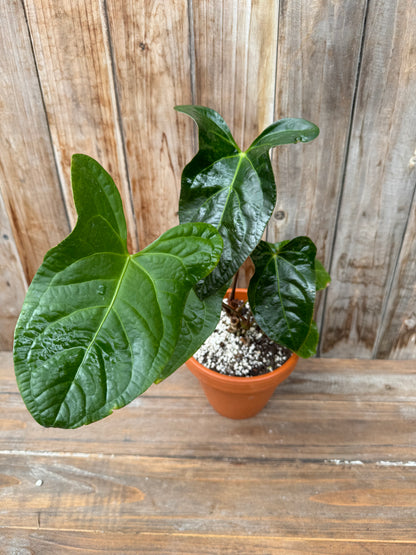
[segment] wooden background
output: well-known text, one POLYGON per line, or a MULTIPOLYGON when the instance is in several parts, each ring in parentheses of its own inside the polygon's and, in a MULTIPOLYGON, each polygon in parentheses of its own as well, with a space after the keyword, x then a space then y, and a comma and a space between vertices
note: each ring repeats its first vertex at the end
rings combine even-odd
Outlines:
POLYGON ((289 116, 310 119, 321 128, 320 136, 313 144, 282 147, 272 153, 278 188, 278 203, 268 228, 268 240, 278 241, 306 233, 317 243, 320 257, 333 276, 333 284, 321 298, 316 316, 321 332, 320 356, 336 357, 416 359, 416 196, 416 5, 414 0, 148 0, 0 0, 0 349, 11 349, 13 329, 27 288, 47 249, 61 241, 76 222, 69 182, 70 156, 78 151, 95 157, 113 176, 122 194, 129 230, 129 249, 138 250, 176 223, 181 170, 198 147, 193 122, 172 110, 175 104, 195 103, 209 106, 223 114, 240 146, 246 147, 262 129, 276 119, 289 116))

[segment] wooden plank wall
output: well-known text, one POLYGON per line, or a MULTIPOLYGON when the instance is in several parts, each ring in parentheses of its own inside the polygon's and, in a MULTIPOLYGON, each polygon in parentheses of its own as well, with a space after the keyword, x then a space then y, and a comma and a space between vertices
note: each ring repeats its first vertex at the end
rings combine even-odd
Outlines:
POLYGON ((0 0, 0 141, 0 349, 11 349, 13 329, 26 289, 46 251, 66 235, 76 221, 69 183, 70 156, 77 151, 92 155, 113 175, 122 195, 129 229, 129 249, 139 250, 176 222, 181 169, 196 150, 196 133, 191 121, 172 110, 175 104, 196 103, 211 106, 223 115, 243 148, 272 120, 288 116, 308 118, 321 126, 321 135, 313 144, 282 147, 272 153, 278 188, 278 203, 267 231, 268 240, 276 241, 306 233, 317 243, 320 255, 334 278, 330 288, 321 296, 316 316, 321 332, 320 356, 343 357, 416 359, 416 109, 416 36, 414 29, 416 6, 414 0, 359 0, 344 2, 329 0, 190 0, 142 2, 107 0, 0 0))

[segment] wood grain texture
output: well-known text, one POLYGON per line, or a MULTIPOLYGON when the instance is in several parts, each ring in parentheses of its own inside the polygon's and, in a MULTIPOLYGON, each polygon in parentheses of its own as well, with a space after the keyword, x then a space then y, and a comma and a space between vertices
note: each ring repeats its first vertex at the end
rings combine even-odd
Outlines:
MULTIPOLYGON (((122 196, 129 232, 129 251, 139 250, 176 223, 181 170, 196 151, 196 129, 190 119, 173 111, 174 104, 193 102, 210 106, 222 113, 241 147, 246 148, 257 134, 275 119, 288 116, 309 118, 320 126, 321 134, 312 144, 282 146, 272 152, 278 187, 278 204, 267 231, 267 240, 277 241, 306 233, 317 243, 320 261, 332 266, 333 281, 327 295, 320 294, 316 316, 322 336, 320 355, 331 357, 377 357, 416 360, 415 333, 415 218, 416 118, 414 109, 416 36, 412 27, 416 9, 413 0, 338 2, 327 0, 231 0, 127 1, 105 0, 0 0, 0 112, 0 190, 3 201, 1 228, 9 238, 0 244, 0 324, 0 346, 8 347, 26 282, 30 282, 48 249, 62 240, 76 221, 69 181, 70 156, 77 151, 92 155, 113 175, 122 196), (10 276, 16 289, 10 295, 10 276)), ((254 270, 249 262, 243 266, 239 284, 245 286, 254 270)))
POLYGON ((129 232, 128 241, 130 250, 138 250, 134 218, 130 202, 130 194, 125 165, 112 72, 112 64, 110 56, 103 3, 90 0, 65 0, 55 3, 48 0, 40 0, 36 2, 25 2, 27 15, 52 138, 59 171, 72 226, 76 218, 70 186, 70 163, 72 154, 80 152, 92 156, 110 173, 122 194, 129 232))
MULTIPOLYGON (((328 269, 330 263, 344 168, 356 75, 358 66, 362 31, 364 24, 366 1, 352 2, 332 2, 328 0, 310 2, 282 2, 279 21, 279 41, 276 84, 276 108, 275 119, 286 117, 302 117, 315 123, 320 129, 320 135, 310 144, 289 145, 276 148, 274 154, 274 167, 277 183, 278 197, 275 211, 268 227, 267 239, 273 243, 302 235, 310 236, 317 246, 318 257, 328 269)), ((322 295, 318 297, 316 318, 319 326, 322 316, 322 295)))
POLYGON ((360 460, 371 465, 384 460, 400 461, 415 460, 412 450, 415 440, 414 419, 416 415, 416 375, 413 361, 358 361, 315 359, 300 361, 290 378, 280 386, 266 408, 255 418, 245 421, 233 421, 217 415, 209 405, 196 380, 186 368, 181 369, 166 381, 150 389, 126 408, 114 412, 110 417, 86 427, 71 431, 42 428, 30 417, 17 391, 10 357, 6 355, 0 361, 0 420, 3 428, 0 437, 0 452, 5 450, 46 452, 52 444, 62 455, 72 452, 153 456, 186 456, 193 458, 262 459, 280 461, 301 459, 312 462, 318 460, 360 460), (226 443, 222 438, 225 433, 226 443))
POLYGON ((336 3, 322 0, 311 2, 282 2, 279 23, 279 42, 277 72, 276 107, 275 118, 290 117, 303 117, 312 121, 320 127, 320 135, 309 145, 290 145, 278 147, 275 152, 275 171, 278 183, 279 200, 275 214, 269 227, 270 240, 281 240, 306 233, 312 236, 318 245, 318 251, 324 258, 329 260, 342 174, 352 103, 365 11, 365 1, 350 3, 336 3))
POLYGON ((238 0, 212 2, 205 0, 193 3, 193 19, 195 58, 194 75, 194 93, 195 103, 208 106, 218 111, 229 125, 235 139, 241 148, 246 149, 259 133, 273 121, 277 35, 278 23, 278 0, 236 1, 238 0))
MULTIPOLYGON (((261 0, 251 1, 225 0, 214 2, 204 0, 193 3, 194 66, 193 95, 195 104, 208 106, 216 110, 223 116, 240 148, 246 149, 262 130, 273 122, 278 23, 279 23, 279 0, 261 0)), ((246 288, 255 269, 249 258, 239 272, 238 286, 246 288)))
POLYGON ((287 381, 280 386, 265 411, 248 421, 232 421, 215 414, 208 406, 195 378, 184 368, 134 402, 103 421, 77 430, 44 429, 34 423, 22 404, 14 381, 10 353, 0 353, 0 502, 0 542, 6 553, 68 553, 75 549, 81 553, 103 552, 114 553, 281 553, 411 553, 416 546, 414 523, 416 515, 416 475, 414 418, 416 414, 416 376, 413 361, 343 361, 327 359, 303 361, 287 381))
POLYGON ((0 350, 11 350, 13 345, 13 335, 16 322, 22 306, 27 286, 26 281, 20 261, 12 232, 5 209, 2 197, 0 192, 0 305, 2 308, 0 312, 0 350))
POLYGON ((366 358, 372 356, 396 263, 399 257, 415 186, 415 174, 409 171, 409 161, 416 146, 416 112, 408 99, 416 97, 415 47, 416 43, 412 22, 416 16, 416 5, 410 0, 398 0, 393 3, 385 2, 370 3, 367 21, 361 68, 341 207, 339 215, 332 270, 335 286, 328 291, 322 351, 326 356, 344 356, 353 347, 357 356, 366 358))
POLYGON ((160 234, 179 222, 177 214, 181 173, 186 162, 190 160, 193 137, 191 121, 173 110, 175 105, 192 103, 191 93, 189 27, 186 0, 170 3, 157 0, 147 2, 108 2, 108 16, 114 54, 121 113, 136 217, 141 248, 157 238, 160 234))
MULTIPOLYGON (((416 197, 414 197, 410 210, 410 215, 397 266, 394 272, 392 287, 388 297, 386 312, 383 318, 374 354, 376 358, 407 359, 414 359, 416 351, 416 243, 416 197)), ((410 158, 409 171, 414 172, 413 158, 410 158)))
MULTIPOLYGON (((14 239, 26 280, 30 281, 41 263, 45 252, 64 237, 69 230, 66 214, 59 186, 43 103, 24 13, 21 3, 17 1, 0 0, 1 20, 0 65, 0 104, 1 108, 0 129, 1 154, 0 159, 0 185, 6 214, 2 213, 1 225, 6 228, 10 221, 11 233, 3 232, 14 239)), ((19 270, 15 263, 15 255, 3 244, 6 253, 11 255, 9 272, 15 273, 16 285, 22 280, 19 270)), ((9 288, 6 278, 1 284, 2 296, 7 296, 9 288)), ((10 307, 7 303, 0 308, 6 318, 10 307)), ((4 334, 9 335, 11 330, 4 330, 4 334)))
POLYGON ((63 531, 7 528, 1 528, 0 538, 6 554, 14 554, 18 550, 19 555, 31 555, 36 552, 45 555, 70 554, 75 551, 83 555, 94 555, 98 553, 110 553, 114 555, 134 554, 175 555, 233 555, 264 554, 302 555, 306 553, 313 555, 331 554, 344 555, 413 555, 416 547, 415 542, 389 541, 368 541, 362 540, 352 541, 343 538, 337 539, 287 538, 276 536, 268 537, 236 535, 228 534, 224 535, 206 534, 195 532, 156 533, 112 532, 63 531))
POLYGON ((273 537, 344 538, 359 540, 413 540, 416 509, 416 472, 412 469, 400 472, 395 468, 377 468, 371 465, 344 465, 300 462, 250 461, 236 464, 232 461, 210 460, 191 460, 187 458, 147 458, 142 456, 64 457, 33 455, 0 456, 0 470, 3 489, 3 501, 7 501, 7 513, 0 514, 0 526, 63 530, 98 530, 115 532, 158 533, 196 532, 200 535, 224 535, 273 537))

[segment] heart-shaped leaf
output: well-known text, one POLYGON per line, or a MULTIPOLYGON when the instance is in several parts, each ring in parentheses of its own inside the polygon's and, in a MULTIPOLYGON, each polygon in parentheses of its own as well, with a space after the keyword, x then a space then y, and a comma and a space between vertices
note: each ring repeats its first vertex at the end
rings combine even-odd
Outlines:
POLYGON ((72 184, 78 216, 77 226, 65 240, 47 254, 28 291, 15 333, 14 358, 17 381, 24 401, 35 419, 42 425, 72 428, 100 419, 131 401, 162 376, 165 367, 174 353, 181 330, 181 323, 186 301, 194 285, 212 270, 221 255, 222 240, 215 228, 207 224, 193 223, 178 226, 168 231, 141 252, 129 256, 126 244, 126 228, 120 196, 111 178, 96 161, 84 155, 74 155, 72 165, 72 184))
POLYGON ((273 340, 287 347, 301 356, 310 350, 315 335, 313 330, 311 330, 316 288, 315 263, 316 247, 308 237, 298 237, 290 241, 273 244, 262 241, 252 254, 252 259, 255 265, 255 272, 249 284, 248 293, 249 303, 256 321, 265 333, 273 340), (301 349, 306 340, 307 344, 301 349), (309 333, 311 338, 307 340, 309 333))
POLYGON ((216 111, 200 106, 177 106, 177 110, 187 114, 193 118, 199 127, 199 151, 183 171, 179 213, 181 223, 199 221, 210 223, 218 229, 224 241, 223 251, 219 264, 198 288, 198 295, 202 298, 215 292, 228 282, 259 242, 274 209, 276 200, 276 189, 273 172, 268 152, 275 145, 310 141, 318 135, 319 129, 313 124, 305 120, 292 118, 278 121, 267 128, 244 153, 240 150, 223 118, 216 111))

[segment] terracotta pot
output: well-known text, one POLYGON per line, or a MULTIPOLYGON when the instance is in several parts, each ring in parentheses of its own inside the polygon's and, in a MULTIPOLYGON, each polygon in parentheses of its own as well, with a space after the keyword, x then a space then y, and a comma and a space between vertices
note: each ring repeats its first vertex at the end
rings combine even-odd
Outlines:
MULTIPOLYGON (((207 368, 201 364, 193 357, 186 362, 187 368, 198 378, 210 404, 220 414, 229 418, 238 419, 250 418, 262 410, 273 394, 277 386, 291 374, 299 358, 295 353, 280 367, 272 372, 254 377, 240 377, 224 375, 207 368)), ((236 299, 247 300, 247 289, 236 289, 236 299)))

